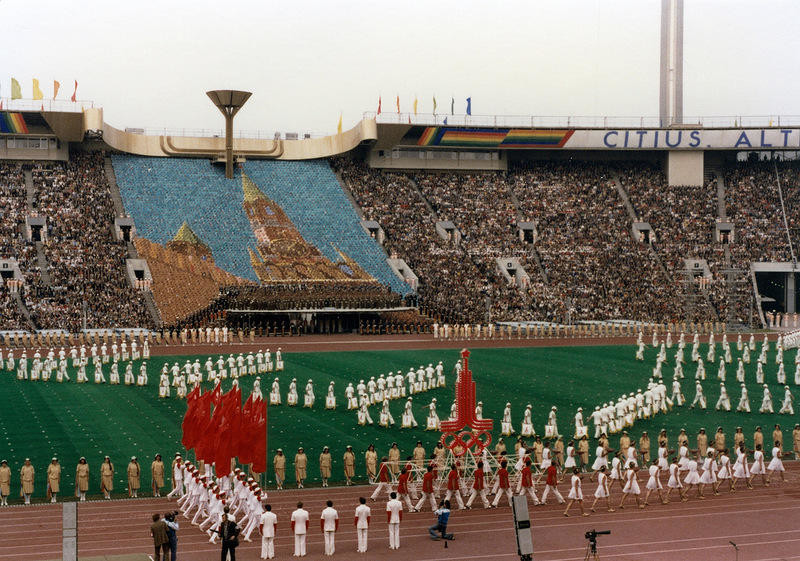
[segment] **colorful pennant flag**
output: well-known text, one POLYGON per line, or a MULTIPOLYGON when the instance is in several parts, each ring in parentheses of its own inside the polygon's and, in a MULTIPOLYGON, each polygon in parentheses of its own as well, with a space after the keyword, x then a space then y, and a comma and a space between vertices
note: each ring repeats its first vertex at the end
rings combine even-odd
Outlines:
POLYGON ((379 99, 377 111, 377 115, 380 115, 381 113, 382 100, 380 96, 379 95, 379 99))
POLYGON ((418 106, 418 100, 416 96, 415 97, 413 106, 413 110, 415 115, 417 114, 418 106))
POLYGON ((400 112, 400 105, 399 94, 396 99, 396 103, 397 111, 398 115, 400 112))
POLYGON ((22 99, 21 87, 19 83, 16 79, 12 77, 11 80, 11 100, 17 99, 22 99))
POLYGON ((43 93, 41 89, 40 90, 39 79, 33 78, 32 82, 33 100, 43 100, 43 93))
POLYGON ((76 96, 78 84, 77 80, 75 80, 74 83, 74 91, 71 97, 71 101, 74 102, 76 102, 76 96))
POLYGON ((342 114, 340 114, 340 116, 337 127, 337 134, 341 134, 342 132, 342 114))
POLYGON ((454 97, 451 97, 451 115, 454 115, 454 97))
POLYGON ((57 96, 58 92, 60 88, 60 83, 56 80, 54 80, 54 84, 53 89, 54 93, 53 94, 53 100, 55 100, 57 96))
POLYGON ((437 109, 437 102, 435 96, 433 96, 433 113, 435 116, 437 109))
POLYGON ((465 100, 467 101, 466 113, 467 115, 471 115, 471 97, 469 97, 465 100))

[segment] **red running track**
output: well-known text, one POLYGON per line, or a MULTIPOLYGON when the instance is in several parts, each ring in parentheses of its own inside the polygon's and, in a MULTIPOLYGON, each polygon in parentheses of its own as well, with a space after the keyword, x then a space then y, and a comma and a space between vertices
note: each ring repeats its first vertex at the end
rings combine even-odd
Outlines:
MULTIPOLYGON (((642 511, 631 504, 611 514, 602 509, 588 517, 582 517, 574 506, 568 519, 562 516, 563 507, 554 504, 531 508, 536 561, 583 560, 586 543, 583 535, 588 529, 611 530, 612 534, 598 538, 601 559, 664 561, 669 560, 735 560, 730 540, 739 544, 741 561, 800 560, 800 465, 789 465, 786 483, 773 482, 767 489, 756 483, 754 491, 743 488, 733 495, 724 490, 720 495, 663 505, 651 497, 651 505, 642 511)), ((401 550, 389 551, 384 499, 369 504, 373 510, 368 554, 355 554, 356 538, 351 516, 359 495, 372 493, 368 487, 271 491, 269 500, 279 519, 276 559, 289 559, 294 547, 289 528, 289 515, 301 499, 313 517, 308 540, 308 560, 323 560, 323 544, 317 520, 326 499, 331 499, 341 515, 341 526, 336 538, 337 558, 376 560, 517 560, 510 508, 506 506, 493 510, 453 511, 449 530, 457 535, 454 542, 432 542, 427 536, 427 527, 435 522, 430 512, 406 513, 401 528, 401 550)), ((79 505, 79 553, 81 557, 152 552, 152 544, 148 531, 151 513, 174 509, 174 502, 165 498, 90 502, 79 505)), ((0 540, 0 559, 12 561, 46 560, 60 558, 60 507, 45 505, 29 507, 11 507, 0 510, 0 526, 5 530, 0 540)), ((179 557, 195 561, 219 560, 219 546, 208 543, 206 536, 181 516, 179 536, 179 557)), ((237 551, 239 559, 258 560, 260 543, 244 543, 237 551)), ((586 496, 592 495, 595 486, 585 479, 586 496)), ((618 503, 620 490, 616 487, 612 499, 618 503)), ((253 539, 260 541, 256 531, 253 539)))

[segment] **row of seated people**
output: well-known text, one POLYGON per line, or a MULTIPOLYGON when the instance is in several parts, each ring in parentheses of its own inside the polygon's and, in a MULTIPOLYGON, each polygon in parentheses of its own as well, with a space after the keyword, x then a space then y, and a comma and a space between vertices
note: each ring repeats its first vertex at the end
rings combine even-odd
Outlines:
POLYGON ((88 327, 107 326, 147 327, 152 323, 140 293, 131 288, 126 278, 125 263, 127 252, 125 244, 114 240, 113 229, 115 215, 109 186, 105 175, 103 154, 72 153, 69 161, 40 164, 33 167, 34 195, 34 212, 47 217, 47 230, 43 249, 49 268, 51 286, 44 286, 39 278, 26 298, 35 323, 41 328, 61 328, 74 331, 81 326, 84 314, 88 327))
POLYGON ((224 309, 280 310, 326 308, 330 307, 344 309, 371 308, 388 308, 401 306, 404 302, 401 296, 376 282, 370 283, 328 282, 322 283, 272 284, 264 286, 229 286, 222 289, 215 305, 224 309))

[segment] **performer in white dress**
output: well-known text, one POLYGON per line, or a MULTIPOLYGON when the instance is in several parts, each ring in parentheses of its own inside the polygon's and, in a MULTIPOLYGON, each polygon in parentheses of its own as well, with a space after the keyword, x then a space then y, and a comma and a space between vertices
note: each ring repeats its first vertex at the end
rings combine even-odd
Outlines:
POLYGON ((388 399, 384 399, 382 403, 382 408, 379 415, 379 425, 386 428, 395 424, 393 417, 389 409, 389 403, 388 399))
POLYGON ((648 469, 649 477, 646 487, 647 491, 644 502, 645 506, 649 505, 649 498, 653 490, 657 492, 659 499, 662 504, 666 504, 663 492, 663 488, 660 477, 660 471, 658 463, 658 460, 654 460, 648 469))
POLYGON ((334 381, 331 381, 327 390, 325 406, 327 410, 336 410, 336 397, 334 391, 334 381))
POLYGON ((374 424, 369 413, 369 399, 366 394, 362 394, 359 398, 359 408, 357 412, 357 421, 360 426, 369 425, 374 424))
POLYGON ((598 471, 602 467, 608 468, 607 453, 606 449, 601 445, 596 446, 596 458, 592 465, 592 471, 598 471))
POLYGON ((589 514, 585 512, 582 504, 583 498, 581 483, 581 476, 578 468, 573 468, 573 474, 571 478, 571 487, 567 498, 568 500, 566 508, 564 512, 564 516, 568 517, 571 506, 577 501, 582 516, 588 516, 589 514))
POLYGON ((315 397, 312 379, 309 379, 305 388, 304 399, 304 407, 311 408, 313 407, 315 401, 315 397))
POLYGON ((780 441, 775 441, 775 445, 772 449, 772 458, 767 467, 769 474, 767 478, 767 485, 769 485, 772 475, 777 471, 781 477, 781 482, 785 482, 785 474, 784 476, 785 469, 781 459, 782 453, 780 441))
POLYGON ((763 363, 759 361, 757 364, 756 375, 756 381, 759 385, 764 383, 764 376, 763 363))
POLYGON ((779 414, 783 414, 794 415, 793 406, 793 397, 791 393, 790 389, 787 384, 784 388, 785 392, 784 397, 779 414))
POLYGON ((674 457, 672 462, 669 467, 669 473, 670 473, 667 485, 668 489, 666 499, 668 502, 673 489, 677 489, 682 502, 688 500, 685 494, 685 491, 680 476, 680 467, 678 463, 678 458, 674 457))
POLYGON ((501 432, 502 436, 510 436, 514 431, 512 424, 511 411, 511 406, 510 402, 507 402, 504 410, 503 417, 501 423, 501 432))
POLYGON ((741 385, 741 396, 739 402, 737 406, 737 412, 751 412, 748 393, 746 385, 743 382, 741 385))
POLYGON ((760 413, 774 413, 773 405, 771 399, 771 393, 767 384, 763 384, 763 392, 762 403, 759 410, 760 413))
POLYGON ((786 383, 786 375, 782 361, 779 365, 777 375, 777 383, 780 384, 785 385, 786 383))
POLYGON ((569 440, 566 450, 566 458, 564 464, 564 469, 565 471, 577 466, 575 454, 574 440, 569 440))
POLYGON ((601 466, 600 470, 597 473, 598 483, 597 488, 594 494, 595 498, 593 502, 590 510, 595 513, 595 505, 599 499, 604 498, 606 503, 608 512, 613 512, 616 510, 611 506, 610 499, 610 491, 608 478, 605 466, 601 466))
POLYGON ((752 486, 752 482, 756 475, 760 475, 763 484, 767 487, 766 471, 766 467, 761 444, 756 444, 753 454, 754 460, 750 472, 752 472, 748 481, 748 486, 752 486))
POLYGON ((623 488, 623 493, 621 501, 618 508, 624 509, 624 504, 628 496, 632 495, 635 499, 636 503, 639 508, 644 508, 644 506, 640 500, 640 490, 638 482, 638 467, 634 464, 629 464, 625 473, 625 485, 623 488))
POLYGON ((705 485, 712 485, 713 494, 718 495, 718 489, 717 466, 714 460, 714 450, 709 450, 706 458, 704 459, 702 467, 702 473, 700 477, 700 485, 699 490, 700 496, 704 496, 705 485))
POLYGON ((723 481, 727 480, 729 485, 729 491, 732 485, 732 470, 727 448, 725 448, 720 452, 719 459, 719 468, 717 472, 717 477, 718 481, 717 488, 718 490, 723 481))
POLYGON ((347 403, 347 410, 353 410, 358 408, 358 400, 355 393, 355 390, 352 383, 348 383, 348 385, 345 391, 345 395, 347 403))
POLYGON ((659 469, 663 472, 669 471, 669 465, 667 457, 668 451, 666 445, 666 441, 662 440, 659 444, 659 447, 657 451, 657 462, 659 469))
POLYGON ((724 382, 720 382, 720 395, 716 404, 715 409, 719 411, 719 410, 730 411, 731 407, 730 400, 724 382))
POLYGON ((412 407, 412 399, 413 399, 410 395, 407 399, 402 417, 401 428, 408 428, 417 427, 418 425, 414 417, 412 407))
POLYGON ((551 465, 552 461, 552 452, 550 448, 550 442, 546 441, 543 448, 542 453, 542 460, 540 466, 541 471, 543 472, 551 465))
POLYGON ((688 454, 688 447, 685 445, 681 445, 678 450, 678 463, 680 471, 684 471, 688 470, 689 459, 688 454))
POLYGON ((686 495, 694 487, 697 491, 698 498, 704 499, 699 487, 700 481, 700 477, 698 473, 698 465, 696 460, 690 459, 687 466, 687 472, 683 482, 686 490, 685 491, 686 495))
POLYGON ((746 451, 743 443, 741 443, 739 448, 735 451, 737 457, 733 467, 732 480, 730 490, 731 492, 735 492, 736 483, 740 480, 744 480, 749 488, 753 488, 749 480, 750 476, 750 472, 746 457, 746 451))

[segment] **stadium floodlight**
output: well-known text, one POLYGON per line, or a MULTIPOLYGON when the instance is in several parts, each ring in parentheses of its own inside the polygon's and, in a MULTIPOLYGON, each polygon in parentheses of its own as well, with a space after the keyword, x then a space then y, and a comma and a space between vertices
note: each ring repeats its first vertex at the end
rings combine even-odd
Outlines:
POLYGON ((249 92, 236 90, 213 90, 205 92, 207 95, 224 116, 226 125, 226 132, 225 141, 226 151, 225 155, 226 161, 226 178, 233 179, 233 118, 247 101, 253 93, 249 92))

